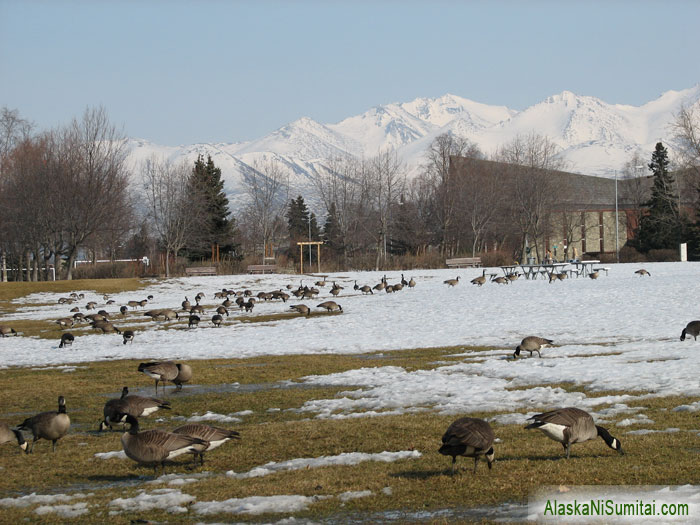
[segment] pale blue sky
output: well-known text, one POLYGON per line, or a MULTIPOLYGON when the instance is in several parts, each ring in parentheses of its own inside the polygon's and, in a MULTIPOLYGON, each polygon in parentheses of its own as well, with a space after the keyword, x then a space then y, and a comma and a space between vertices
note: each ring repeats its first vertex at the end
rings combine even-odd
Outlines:
POLYGON ((105 105, 111 119, 129 136, 169 145, 203 142, 235 142, 256 139, 299 117, 307 116, 324 123, 336 122, 380 104, 451 93, 484 103, 523 109, 563 90, 598 97, 609 103, 643 104, 665 91, 689 88, 700 82, 698 55, 700 48, 700 3, 689 0, 645 1, 424 1, 152 1, 66 1, 0 0, 0 105, 16 109, 43 129, 68 122, 88 106, 105 105))

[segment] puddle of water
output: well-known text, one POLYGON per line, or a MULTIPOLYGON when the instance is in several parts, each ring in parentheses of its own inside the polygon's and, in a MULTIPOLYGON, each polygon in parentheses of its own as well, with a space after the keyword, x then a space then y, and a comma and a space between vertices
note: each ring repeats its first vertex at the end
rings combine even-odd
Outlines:
POLYGON ((321 523, 351 525, 382 523, 431 523, 436 521, 455 522, 477 522, 483 520, 506 523, 517 523, 527 521, 528 511, 528 505, 506 503, 501 505, 470 508, 457 507, 444 509, 411 511, 405 510, 398 510, 370 513, 359 513, 336 515, 320 521, 321 523))

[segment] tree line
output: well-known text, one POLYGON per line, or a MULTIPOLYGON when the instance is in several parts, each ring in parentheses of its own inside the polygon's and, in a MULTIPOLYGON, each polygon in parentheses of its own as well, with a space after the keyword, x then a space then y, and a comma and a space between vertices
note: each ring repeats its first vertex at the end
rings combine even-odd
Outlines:
MULTIPOLYGON (((77 258, 131 259, 150 254, 169 276, 175 261, 242 261, 274 256, 297 262, 299 241, 324 241, 323 259, 335 269, 388 267, 403 257, 444 257, 494 252, 522 261, 530 252, 542 259, 553 229, 552 212, 557 210, 557 232, 565 231, 565 243, 575 242, 585 229, 579 208, 568 209, 553 171, 565 169, 554 142, 536 133, 515 137, 489 158, 473 143, 451 134, 439 135, 429 146, 416 176, 408 177, 408 169, 393 150, 382 151, 370 158, 343 156, 328 159, 310 178, 310 189, 303 196, 290 188, 288 171, 277 161, 264 157, 242 172, 246 203, 231 211, 224 189, 221 171, 210 158, 200 157, 192 164, 153 157, 135 167, 127 165, 126 139, 110 122, 103 108, 88 108, 81 117, 55 129, 39 133, 18 112, 4 108, 0 113, 0 244, 3 279, 45 280, 52 264, 58 278, 72 279, 77 258), (460 159, 463 169, 454 169, 455 159, 460 159)), ((683 108, 676 117, 673 134, 677 164, 671 167, 666 148, 659 142, 648 163, 637 153, 622 170, 622 177, 641 182, 625 185, 639 208, 633 245, 640 251, 669 248, 684 240, 691 244, 691 253, 700 257, 700 225, 693 214, 681 210, 680 189, 672 175, 678 169, 694 175, 692 191, 700 195, 700 136, 697 108, 683 108), (653 176, 652 192, 641 180, 653 176)))

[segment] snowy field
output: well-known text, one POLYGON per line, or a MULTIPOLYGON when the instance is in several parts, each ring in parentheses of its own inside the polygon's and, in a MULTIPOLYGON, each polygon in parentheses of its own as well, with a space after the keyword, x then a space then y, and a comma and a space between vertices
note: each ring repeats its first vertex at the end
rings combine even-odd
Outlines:
MULTIPOLYGON (((358 417, 429 410, 458 414, 477 410, 507 411, 569 405, 592 409, 598 404, 613 403, 607 414, 624 413, 631 395, 588 398, 581 392, 567 392, 546 384, 569 382, 585 386, 587 391, 624 390, 659 396, 678 394, 700 396, 698 344, 691 338, 681 343, 679 336, 686 323, 699 317, 700 263, 658 263, 645 265, 652 277, 641 277, 633 273, 640 265, 610 265, 610 272, 596 280, 576 278, 550 284, 544 279, 528 281, 522 278, 512 284, 473 286, 468 281, 481 274, 481 269, 405 271, 405 279, 415 278, 417 287, 392 294, 380 292, 367 296, 353 290, 353 283, 375 285, 384 273, 370 272, 333 273, 317 299, 304 302, 312 307, 328 299, 332 280, 345 287, 336 301, 344 307, 342 315, 297 317, 259 323, 242 323, 237 319, 290 311, 288 306, 302 301, 257 303, 252 314, 233 310, 222 328, 213 328, 209 320, 220 301, 212 295, 223 288, 269 291, 300 283, 299 276, 284 275, 197 277, 155 282, 142 291, 112 295, 117 304, 105 307, 103 298, 87 290, 80 306, 92 299, 111 313, 130 300, 155 296, 147 308, 178 308, 183 299, 203 291, 205 310, 199 329, 164 330, 164 323, 148 322, 149 329, 138 333, 133 344, 123 345, 119 335, 98 335, 88 329, 72 329, 77 338, 71 349, 58 349, 58 341, 13 336, 0 340, 0 366, 54 366, 109 359, 163 359, 188 360, 290 354, 351 354, 424 347, 481 345, 493 347, 489 352, 455 351, 463 357, 430 370, 408 371, 396 366, 382 366, 381 358, 368 361, 367 368, 303 379, 310 384, 353 387, 353 391, 334 399, 313 400, 298 409, 312 417, 358 417), (542 357, 511 359, 514 347, 528 334, 554 339, 556 347, 542 350, 542 357), (457 287, 448 287, 443 281, 460 275, 457 287)), ((69 315, 70 306, 56 304, 61 294, 43 293, 21 298, 22 308, 0 320, 11 327, 13 319, 54 319, 69 315)), ((401 272, 386 272, 389 283, 400 282, 401 272)), ((133 317, 122 322, 116 314, 114 325, 128 326, 133 317)), ((522 414, 511 421, 506 413, 501 422, 521 422, 522 414)), ((304 284, 313 285, 316 279, 304 276, 304 284)), ((678 410, 697 411, 700 407, 691 405, 678 410)), ((605 420, 605 410, 597 418, 605 420)))

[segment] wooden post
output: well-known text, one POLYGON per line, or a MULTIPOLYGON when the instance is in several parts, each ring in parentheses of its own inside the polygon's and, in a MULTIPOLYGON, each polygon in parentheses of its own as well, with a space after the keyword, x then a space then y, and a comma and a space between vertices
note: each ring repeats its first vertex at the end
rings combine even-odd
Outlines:
POLYGON ((303 245, 300 244, 299 246, 300 250, 300 274, 303 274, 303 245))
POLYGON ((317 270, 320 274, 321 269, 320 268, 320 244, 317 244, 317 264, 318 270, 317 270))

